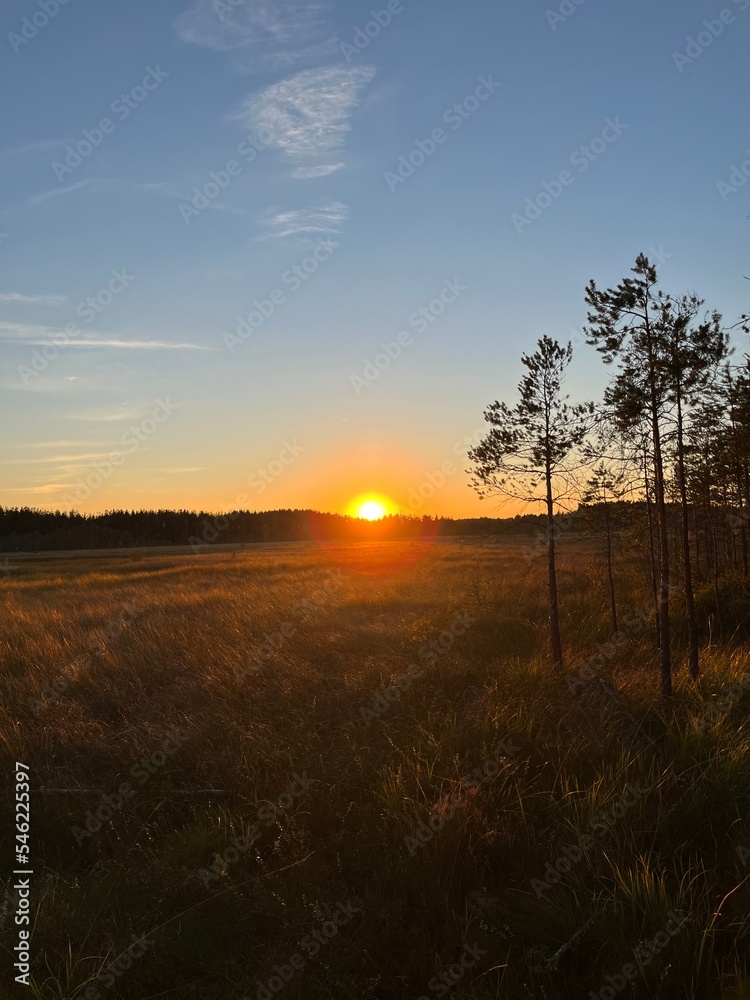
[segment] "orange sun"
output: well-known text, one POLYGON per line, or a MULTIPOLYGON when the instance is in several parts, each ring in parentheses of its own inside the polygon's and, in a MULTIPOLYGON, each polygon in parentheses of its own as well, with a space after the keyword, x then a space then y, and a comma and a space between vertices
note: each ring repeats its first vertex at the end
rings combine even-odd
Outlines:
POLYGON ((363 519, 373 521, 381 519, 386 515, 386 511, 382 504, 376 500, 368 500, 361 504, 358 509, 357 516, 363 519))
POLYGON ((368 494, 357 497, 349 506, 347 511, 351 516, 370 521, 376 521, 382 519, 392 512, 392 505, 388 499, 382 496, 375 494, 368 494))

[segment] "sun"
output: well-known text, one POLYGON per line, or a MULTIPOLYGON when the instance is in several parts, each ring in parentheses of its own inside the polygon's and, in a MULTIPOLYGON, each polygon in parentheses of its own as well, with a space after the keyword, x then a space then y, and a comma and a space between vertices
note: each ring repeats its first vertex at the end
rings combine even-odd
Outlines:
POLYGON ((366 494, 358 497, 349 504, 347 512, 352 516, 361 519, 371 521, 377 521, 382 519, 390 514, 392 510, 392 505, 387 498, 376 494, 366 494))
POLYGON ((377 500, 368 500, 360 504, 357 510, 357 517, 371 521, 379 520, 386 516, 386 510, 382 503, 377 500))

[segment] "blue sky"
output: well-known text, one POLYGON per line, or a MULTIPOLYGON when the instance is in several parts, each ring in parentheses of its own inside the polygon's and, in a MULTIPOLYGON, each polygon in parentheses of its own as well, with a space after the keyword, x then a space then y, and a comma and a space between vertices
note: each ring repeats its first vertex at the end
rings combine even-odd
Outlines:
MULTIPOLYGON (((459 515, 496 513, 469 490, 465 454, 490 400, 513 398, 522 354, 544 333, 566 340, 585 321, 584 285, 618 281, 641 249, 662 260, 663 284, 675 292, 695 290, 734 323, 748 305, 750 126, 746 107, 750 1, 624 0, 469 2, 288 3, 284 0, 110 5, 87 0, 12 1, 1 13, 3 135, 0 150, 0 350, 2 357, 0 503, 84 510, 155 506, 343 509, 360 493, 383 493, 401 510, 459 515)), ((597 396, 607 376, 593 350, 577 350, 569 385, 576 397, 597 396)))

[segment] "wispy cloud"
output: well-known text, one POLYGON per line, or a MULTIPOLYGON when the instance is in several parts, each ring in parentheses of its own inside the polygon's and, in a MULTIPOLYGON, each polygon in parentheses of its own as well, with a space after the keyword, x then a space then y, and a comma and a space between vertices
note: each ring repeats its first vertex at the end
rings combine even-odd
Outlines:
POLYGON ((325 20, 331 4, 325 0, 311 0, 301 3, 294 0, 242 0, 238 3, 218 3, 214 0, 198 0, 192 7, 181 15, 175 22, 178 35, 185 43, 202 45, 223 52, 246 48, 251 49, 257 68, 278 68, 296 62, 318 46, 310 45, 325 33, 325 20))
POLYGON ((91 410, 68 414, 65 414, 62 419, 92 423, 113 423, 128 420, 138 419, 143 415, 143 411, 134 407, 130 407, 115 411, 107 410, 91 410))
POLYGON ((66 301, 66 296, 62 295, 46 295, 42 294, 34 295, 28 295, 10 292, 0 293, 0 302, 11 302, 57 306, 64 305, 66 301))
MULTIPOLYGON (((104 340, 76 339, 71 339, 66 342, 66 346, 94 348, 105 348, 147 350, 190 350, 207 351, 211 348, 186 342, 185 343, 175 342, 109 339, 104 340)), ((47 343, 43 341, 38 342, 31 341, 30 343, 47 343)))
POLYGON ((46 495, 60 492, 71 487, 75 484, 69 483, 61 483, 59 484, 49 484, 45 485, 7 489, 3 491, 10 494, 46 495))
POLYGON ((266 130, 269 145, 280 150, 287 159, 305 161, 315 157, 327 157, 341 149, 351 128, 351 118, 358 104, 362 90, 374 77, 375 69, 369 66, 359 67, 331 66, 325 68, 306 70, 248 97, 234 117, 250 131, 258 133, 262 129, 266 130))
POLYGON ((311 239, 317 237, 340 233, 343 225, 348 219, 350 214, 348 206, 338 201, 324 202, 316 207, 284 211, 269 210, 258 220, 268 230, 260 236, 260 240, 278 239, 292 237, 311 239))
POLYGON ((48 484, 40 486, 24 487, 18 488, 4 489, 4 493, 13 494, 26 494, 41 495, 59 492, 65 489, 71 488, 74 484, 68 483, 61 483, 59 484, 48 484))
POLYGON ((37 458, 8 459, 2 464, 11 465, 49 464, 56 465, 67 465, 71 463, 93 460, 99 458, 106 458, 110 453, 109 451, 70 455, 60 455, 37 458))
POLYGON ((5 210, 3 214, 8 214, 26 208, 35 207, 43 203, 52 198, 77 191, 92 186, 98 187, 104 182, 95 178, 86 178, 67 186, 53 188, 28 197, 18 205, 5 210))
POLYGON ((0 380, 0 392, 7 393, 15 392, 28 393, 39 395, 62 395, 69 394, 76 384, 63 379, 49 378, 41 374, 38 378, 29 381, 25 384, 17 377, 0 380))
POLYGON ((346 166, 343 162, 305 167, 298 167, 294 169, 291 176, 295 179, 305 180, 318 178, 331 175, 346 166))
POLYGON ((62 441, 21 443, 17 442, 12 443, 12 447, 27 449, 50 449, 79 447, 102 446, 102 442, 91 440, 64 440, 62 441))
POLYGON ((5 340, 18 341, 33 337, 38 337, 56 332, 54 328, 37 324, 31 324, 18 322, 0 321, 0 342, 5 340))
POLYGON ((125 188, 135 191, 171 198, 183 199, 185 195, 174 190, 166 182, 135 182, 127 179, 94 177, 83 179, 75 183, 62 187, 57 187, 29 196, 16 205, 4 209, 2 214, 7 215, 40 205, 52 198, 86 189, 93 191, 109 188, 125 188))
POLYGON ((136 350, 194 350, 207 351, 211 348, 187 342, 173 342, 158 340, 123 339, 105 334, 92 332, 85 337, 70 337, 64 330, 48 326, 0 321, 0 344, 26 344, 30 346, 40 346, 55 344, 62 347, 106 348, 136 350))

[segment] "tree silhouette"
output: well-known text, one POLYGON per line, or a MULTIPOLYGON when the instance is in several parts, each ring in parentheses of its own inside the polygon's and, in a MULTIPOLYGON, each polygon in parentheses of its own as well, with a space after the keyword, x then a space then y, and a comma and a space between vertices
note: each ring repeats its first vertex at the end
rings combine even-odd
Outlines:
POLYGON ((613 523, 612 506, 623 497, 629 488, 626 483, 624 473, 603 460, 596 465, 586 483, 586 491, 582 498, 582 503, 598 507, 602 510, 605 546, 605 565, 613 633, 617 633, 619 628, 613 566, 613 523))
POLYGON ((696 325, 695 321, 703 305, 702 301, 694 295, 684 296, 673 303, 667 298, 664 305, 662 334, 666 355, 668 397, 675 409, 676 435, 676 461, 677 483, 682 513, 681 530, 689 650, 688 654, 690 675, 695 679, 699 676, 699 648, 694 596, 688 495, 687 490, 687 462, 685 436, 688 408, 700 402, 728 353, 728 340, 721 326, 721 317, 717 312, 696 325))
POLYGON ((645 416, 650 426, 654 471, 654 487, 659 539, 659 627, 661 695, 666 704, 672 697, 670 630, 670 561, 664 468, 663 425, 668 399, 663 331, 666 323, 665 312, 668 302, 664 294, 657 289, 657 271, 644 254, 639 254, 632 272, 636 277, 626 277, 614 288, 600 291, 592 280, 586 288, 586 302, 590 308, 586 333, 588 342, 599 350, 608 365, 618 361, 618 369, 605 394, 605 400, 624 429, 634 428, 645 416))
POLYGON ((473 485, 480 497, 501 496, 529 503, 543 503, 546 511, 549 602, 550 644, 553 664, 557 670, 563 670, 563 651, 560 631, 556 560, 555 509, 572 495, 572 478, 576 465, 570 461, 584 440, 593 412, 592 404, 570 405, 563 389, 565 371, 572 358, 572 345, 563 346, 546 335, 539 340, 536 353, 521 356, 526 372, 518 386, 519 400, 513 408, 502 402, 493 402, 484 413, 491 429, 478 446, 469 452, 469 459, 475 463, 473 485))

